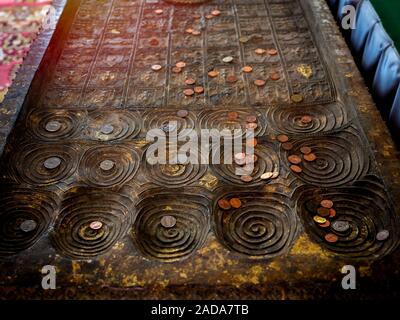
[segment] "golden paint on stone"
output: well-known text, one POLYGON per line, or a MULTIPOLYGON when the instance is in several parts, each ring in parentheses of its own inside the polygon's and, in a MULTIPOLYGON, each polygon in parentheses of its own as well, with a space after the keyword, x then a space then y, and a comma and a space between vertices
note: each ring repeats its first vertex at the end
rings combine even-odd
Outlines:
POLYGON ((302 64, 298 66, 296 70, 300 74, 304 77, 308 79, 313 75, 313 71, 310 65, 302 64))
POLYGON ((166 164, 160 166, 160 169, 163 174, 170 176, 178 176, 184 173, 185 169, 185 165, 179 164, 166 164))
POLYGON ((217 177, 213 176, 213 175, 208 173, 203 177, 201 178, 199 182, 201 186, 205 187, 209 189, 211 189, 215 187, 218 183, 218 181, 217 177))

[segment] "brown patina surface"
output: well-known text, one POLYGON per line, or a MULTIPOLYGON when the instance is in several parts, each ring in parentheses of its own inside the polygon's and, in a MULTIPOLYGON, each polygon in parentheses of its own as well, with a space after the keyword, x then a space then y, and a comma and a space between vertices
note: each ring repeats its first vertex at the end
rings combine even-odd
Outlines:
MULTIPOLYGON (((202 5, 176 6, 159 1, 74 1, 59 23, 59 36, 54 38, 34 81, 2 156, 2 188, 0 196, 0 294, 1 298, 153 298, 312 299, 379 298, 399 296, 399 214, 396 202, 400 198, 399 161, 395 148, 324 0, 244 0, 212 1, 202 5), (248 117, 257 119, 256 169, 250 182, 234 175, 234 165, 150 165, 145 158, 147 143, 144 137, 150 129, 163 128, 168 121, 177 121, 177 129, 197 132, 201 129, 245 128, 248 117), (314 220, 323 199, 333 201, 334 214, 328 221, 345 220, 351 228, 341 233, 318 225, 314 220), (357 272, 357 290, 342 290, 340 269, 345 265, 355 265, 357 272), (41 267, 54 264, 57 271, 57 290, 41 290, 41 267), (231 203, 239 208, 221 209, 217 201, 233 199, 231 203), (33 231, 21 230, 22 221, 35 221, 33 231), (377 233, 388 230, 390 236, 382 242, 376 239, 377 233), (316 160, 306 161, 307 147, 316 155, 316 160), (279 172, 279 176, 263 180, 261 174, 279 172), (186 63, 178 73, 174 68, 180 60, 186 63), (204 88, 188 95, 196 85, 204 88), (288 159, 302 170, 294 169, 288 159)), ((5 99, 6 107, 12 105, 12 96, 5 99)))

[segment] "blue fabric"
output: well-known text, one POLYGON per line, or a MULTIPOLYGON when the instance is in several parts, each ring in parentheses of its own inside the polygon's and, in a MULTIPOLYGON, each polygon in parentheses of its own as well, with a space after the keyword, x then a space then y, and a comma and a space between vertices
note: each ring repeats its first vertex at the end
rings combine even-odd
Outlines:
POLYGON ((327 0, 329 6, 332 10, 336 11, 337 6, 338 4, 338 0, 327 0))
POLYGON ((400 82, 400 57, 397 51, 393 46, 389 46, 384 52, 381 56, 377 68, 375 76, 373 82, 372 87, 372 91, 378 106, 384 118, 387 119, 393 104, 395 95, 400 82))
POLYGON ((397 143, 400 143, 400 86, 399 84, 396 96, 390 113, 389 120, 389 126, 392 132, 392 135, 394 139, 397 143))
POLYGON ((361 68, 364 74, 364 78, 370 83, 371 83, 375 75, 376 69, 380 58, 385 49, 391 45, 393 45, 393 42, 390 37, 386 32, 382 24, 383 23, 377 23, 372 30, 367 39, 362 58, 361 63, 361 68))
POLYGON ((367 38, 372 29, 376 23, 380 22, 379 16, 377 14, 370 1, 368 0, 362 0, 359 5, 357 9, 356 18, 355 29, 351 33, 351 44, 354 54, 356 58, 361 59, 367 38))
POLYGON ((338 3, 337 16, 336 16, 339 21, 343 18, 344 15, 342 11, 345 6, 350 5, 354 6, 356 9, 361 0, 338 0, 338 3))

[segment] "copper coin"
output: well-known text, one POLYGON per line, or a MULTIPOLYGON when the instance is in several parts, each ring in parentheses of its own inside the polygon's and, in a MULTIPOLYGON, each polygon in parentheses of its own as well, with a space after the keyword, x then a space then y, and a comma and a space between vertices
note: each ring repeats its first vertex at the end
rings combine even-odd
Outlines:
POLYGON ((45 168, 50 170, 55 169, 60 166, 61 162, 61 159, 57 157, 50 157, 44 161, 44 166, 45 168))
POLYGON ((188 28, 184 31, 187 33, 192 34, 194 30, 195 29, 189 28, 188 28))
POLYGON ((326 237, 324 237, 327 242, 334 243, 338 241, 338 237, 335 234, 329 233, 324 236, 326 237))
POLYGON ((159 42, 156 38, 153 38, 149 40, 149 44, 152 46, 156 46, 160 43, 159 42))
POLYGON ((254 69, 250 66, 244 66, 242 69, 243 72, 248 73, 252 72, 253 70, 254 69))
POLYGON ((278 141, 282 143, 284 143, 288 141, 289 141, 289 139, 287 135, 278 135, 277 138, 278 141))
POLYGON ((182 68, 175 66, 173 67, 171 68, 173 69, 171 69, 173 73, 178 73, 182 72, 182 68))
POLYGON ((192 35, 197 36, 201 34, 201 32, 197 30, 194 30, 192 33, 192 35))
POLYGON ((115 163, 113 161, 109 160, 105 160, 100 163, 100 168, 104 171, 109 171, 114 167, 115 163))
POLYGON ((187 85, 191 85, 195 84, 196 80, 192 78, 189 78, 185 80, 185 84, 187 85))
POLYGON ((233 121, 237 119, 238 117, 238 113, 234 111, 230 111, 232 112, 228 112, 228 120, 233 121))
POLYGON ((151 69, 154 71, 158 71, 162 69, 162 66, 157 64, 153 65, 152 64, 151 69))
POLYGON ((232 207, 235 208, 240 208, 242 205, 242 203, 240 199, 236 198, 231 198, 229 202, 232 207))
POLYGON ((192 89, 185 89, 183 92, 185 96, 193 96, 194 94, 194 90, 192 89))
POLYGON ((94 221, 89 224, 90 229, 94 230, 98 230, 102 228, 103 227, 103 223, 99 221, 94 221))
POLYGON ((278 51, 275 49, 268 49, 267 52, 269 55, 273 56, 278 54, 278 51))
POLYGON ((289 151, 293 149, 293 144, 289 142, 286 142, 282 144, 282 148, 287 151, 289 151))
POLYGON ((316 160, 317 158, 315 154, 312 153, 304 155, 304 159, 309 162, 312 162, 316 160))
POLYGON ((291 100, 296 103, 299 103, 303 101, 303 96, 300 94, 294 94, 291 96, 291 100))
POLYGON ((231 209, 231 205, 229 201, 222 199, 221 198, 218 202, 219 207, 224 210, 228 210, 231 209))
POLYGON ((317 215, 313 217, 313 219, 316 223, 321 224, 325 223, 327 220, 327 219, 317 215))
POLYGON ((246 123, 246 129, 249 130, 255 130, 258 126, 258 124, 254 122, 250 122, 252 123, 246 123))
POLYGON ((177 222, 175 217, 168 215, 161 217, 161 225, 166 228, 172 228, 176 225, 176 221, 177 222))
POLYGON ((276 81, 280 79, 280 74, 278 72, 274 72, 270 74, 270 79, 274 81, 276 81))
POLYGON ((376 238, 379 241, 383 241, 387 239, 388 237, 389 239, 390 234, 388 230, 382 230, 377 233, 376 238))
POLYGON ((180 110, 177 112, 177 116, 181 118, 184 118, 188 116, 189 112, 186 110, 180 110))
POLYGON ((332 218, 336 216, 336 210, 332 208, 330 208, 329 211, 330 212, 329 217, 332 218))
POLYGON ((260 87, 265 85, 266 81, 261 79, 258 79, 254 81, 254 83, 255 85, 260 87))
POLYGON ((288 156, 288 161, 291 163, 296 165, 301 163, 302 161, 302 160, 299 156, 295 155, 292 155, 288 156))
POLYGON ((257 122, 257 117, 253 115, 248 116, 246 118, 246 122, 250 123, 254 123, 257 122))
POLYGON ((265 49, 257 48, 256 50, 255 48, 255 53, 259 55, 261 55, 265 53, 267 51, 265 49))
POLYGON ((178 62, 177 62, 175 66, 179 68, 184 68, 186 65, 186 63, 182 61, 178 62))
POLYGON ((219 72, 214 70, 208 72, 208 76, 213 78, 218 76, 219 74, 219 72))
POLYGON ((51 132, 57 132, 61 127, 61 123, 58 121, 50 121, 48 122, 47 122, 45 127, 46 131, 51 132))
POLYGON ((100 131, 102 134, 106 134, 106 135, 110 134, 114 131, 114 127, 110 124, 106 124, 101 127, 100 131))
POLYGON ((212 19, 215 17, 211 14, 209 14, 204 17, 207 19, 212 19))
POLYGON ((330 212, 328 208, 325 208, 321 207, 317 209, 318 215, 322 216, 323 217, 328 217, 330 214, 330 212))
POLYGON ((325 199, 320 202, 320 203, 323 208, 327 208, 329 209, 333 207, 333 201, 328 199, 325 199))
POLYGON ((297 173, 301 173, 302 171, 301 167, 300 167, 296 165, 291 165, 290 168, 293 172, 297 173))
POLYGON ((350 227, 349 223, 347 221, 337 220, 332 223, 332 229, 337 232, 346 232, 350 227))
POLYGON ((311 153, 312 151, 310 147, 304 146, 305 147, 301 147, 300 150, 301 153, 307 155, 311 153))
POLYGON ((235 163, 239 166, 242 166, 246 164, 246 160, 244 159, 235 159, 235 163))
POLYGON ((261 181, 262 180, 266 180, 271 179, 274 174, 273 172, 266 172, 260 176, 261 181))
POLYGON ((161 9, 156 9, 154 12, 157 14, 162 14, 163 12, 163 10, 161 9))
POLYGON ((37 227, 37 223, 33 220, 24 220, 20 225, 20 230, 27 233, 28 232, 34 231, 37 227))
POLYGON ((319 224, 319 227, 323 228, 327 228, 331 225, 330 221, 327 220, 325 223, 321 224, 319 224))
POLYGON ((203 93, 204 92, 204 88, 201 86, 196 86, 195 88, 194 86, 194 91, 199 94, 203 93))
POLYGON ((244 182, 248 183, 252 181, 253 179, 251 176, 247 175, 243 175, 242 177, 241 175, 241 180, 244 182))
POLYGON ((238 78, 234 75, 230 75, 226 77, 226 81, 230 83, 234 83, 238 81, 238 78))
POLYGON ((253 138, 255 139, 250 139, 246 141, 246 145, 250 147, 256 147, 258 142, 257 143, 257 139, 253 138))
POLYGON ((302 123, 307 124, 311 123, 313 119, 311 116, 307 115, 306 115, 302 117, 301 120, 302 123))
POLYGON ((210 13, 214 16, 219 16, 221 13, 221 11, 219 10, 214 10, 210 13))
POLYGON ((276 179, 279 175, 279 171, 275 171, 274 173, 273 171, 273 174, 271 178, 272 179, 276 179))

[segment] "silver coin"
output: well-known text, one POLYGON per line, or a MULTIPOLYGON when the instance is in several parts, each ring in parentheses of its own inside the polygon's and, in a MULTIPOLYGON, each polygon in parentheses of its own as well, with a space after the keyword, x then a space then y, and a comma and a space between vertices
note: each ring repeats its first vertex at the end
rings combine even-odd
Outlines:
POLYGON ((93 230, 98 230, 102 228, 103 227, 103 223, 99 221, 94 221, 90 223, 89 227, 93 230))
POLYGON ((229 63, 233 61, 233 57, 231 56, 227 56, 225 57, 221 60, 225 63, 229 63))
POLYGON ((60 166, 61 163, 61 159, 57 157, 51 157, 47 159, 46 159, 44 163, 44 167, 47 169, 51 170, 56 168, 60 166))
POLYGON ((333 230, 334 230, 338 232, 343 232, 347 231, 350 227, 349 223, 347 221, 337 220, 333 222, 332 225, 333 230))
POLYGON ((109 171, 110 170, 114 167, 115 163, 113 161, 109 160, 105 160, 100 163, 100 168, 105 171, 109 171))
POLYGON ((61 123, 57 121, 50 121, 48 122, 47 122, 45 127, 46 131, 51 132, 55 132, 59 130, 60 130, 61 126, 61 123))
POLYGON ((168 215, 164 216, 163 216, 161 220, 161 225, 166 228, 171 228, 175 226, 176 224, 176 218, 172 216, 168 215))
POLYGON ((20 225, 20 229, 24 232, 30 232, 36 229, 37 227, 37 223, 33 220, 24 220, 20 225))
POLYGON ((386 240, 389 236, 390 234, 388 230, 382 230, 377 233, 376 238, 378 241, 382 241, 386 240))
POLYGON ((112 133, 114 131, 114 127, 110 124, 105 124, 101 129, 101 133, 103 134, 107 134, 107 135, 112 133))

